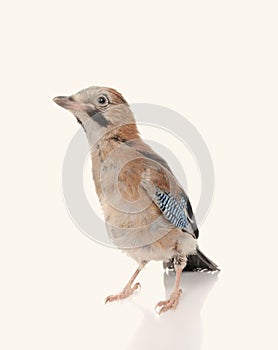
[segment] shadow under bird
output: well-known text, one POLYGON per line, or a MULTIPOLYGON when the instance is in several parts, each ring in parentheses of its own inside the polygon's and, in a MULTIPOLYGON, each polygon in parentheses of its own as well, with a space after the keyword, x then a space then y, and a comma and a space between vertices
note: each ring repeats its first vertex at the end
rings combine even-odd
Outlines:
POLYGON ((180 185, 166 161, 156 153, 140 137, 132 111, 126 101, 121 94, 112 88, 100 87, 90 87, 68 97, 64 96, 55 97, 54 101, 60 106, 72 112, 85 131, 89 144, 92 163, 92 172, 97 194, 103 210, 107 231, 110 239, 113 244, 124 251, 138 263, 138 268, 121 292, 107 297, 105 302, 124 299, 132 294, 141 284, 134 282, 138 274, 150 260, 163 261, 164 268, 174 269, 176 273, 176 280, 173 292, 167 300, 158 302, 156 307, 160 313, 176 308, 182 292, 180 288, 181 271, 218 270, 217 266, 200 251, 197 241, 199 232, 188 196, 180 185))

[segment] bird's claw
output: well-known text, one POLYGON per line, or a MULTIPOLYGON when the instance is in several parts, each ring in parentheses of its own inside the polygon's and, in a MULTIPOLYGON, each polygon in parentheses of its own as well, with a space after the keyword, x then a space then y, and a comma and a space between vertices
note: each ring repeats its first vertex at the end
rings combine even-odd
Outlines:
POLYGON ((176 309, 177 305, 178 305, 179 299, 182 293, 182 290, 180 289, 177 291, 172 293, 169 299, 166 299, 168 300, 158 302, 155 307, 155 311, 160 315, 162 313, 167 311, 171 309, 176 309), (159 308, 160 308, 160 310, 156 310, 159 308))
POLYGON ((120 293, 113 295, 108 296, 105 300, 105 304, 109 302, 115 301, 118 300, 118 301, 126 298, 133 294, 138 288, 141 290, 141 286, 140 283, 137 282, 134 286, 126 286, 120 293))

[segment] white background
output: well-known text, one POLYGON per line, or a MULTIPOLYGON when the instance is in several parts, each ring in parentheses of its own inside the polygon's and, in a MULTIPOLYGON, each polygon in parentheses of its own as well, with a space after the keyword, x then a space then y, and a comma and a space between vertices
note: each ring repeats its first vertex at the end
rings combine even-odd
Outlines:
MULTIPOLYGON (((6 3, 1 10, 1 190, 0 295, 1 349, 193 349, 277 349, 277 240, 277 80, 277 1, 139 1, 50 1, 44 2, 27 0, 6 3), (91 85, 111 86, 121 91, 129 102, 148 102, 168 107, 188 117, 203 136, 212 154, 216 177, 216 191, 210 214, 201 228, 200 246, 223 269, 218 276, 203 274, 184 274, 182 280, 184 293, 177 311, 158 317, 153 310, 154 304, 170 294, 175 278, 171 275, 164 276, 161 263, 151 263, 138 278, 142 285, 142 291, 122 303, 104 305, 103 301, 106 295, 120 290, 136 267, 135 263, 120 252, 99 245, 85 237, 72 222, 64 205, 61 187, 61 170, 67 145, 79 127, 71 116, 52 102, 53 96, 73 93, 91 85)), ((194 207, 198 198, 195 179, 189 165, 188 183, 194 207)))

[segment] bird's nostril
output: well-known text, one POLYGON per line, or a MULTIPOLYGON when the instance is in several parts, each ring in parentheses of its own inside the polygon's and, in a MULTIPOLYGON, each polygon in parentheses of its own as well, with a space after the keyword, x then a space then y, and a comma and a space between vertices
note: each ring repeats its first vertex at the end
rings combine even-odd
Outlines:
POLYGON ((64 96, 58 96, 54 98, 58 100, 59 100, 67 98, 64 96))
POLYGON ((66 97, 64 96, 56 96, 58 97, 54 97, 53 100, 54 102, 60 105, 64 100, 65 102, 66 97))

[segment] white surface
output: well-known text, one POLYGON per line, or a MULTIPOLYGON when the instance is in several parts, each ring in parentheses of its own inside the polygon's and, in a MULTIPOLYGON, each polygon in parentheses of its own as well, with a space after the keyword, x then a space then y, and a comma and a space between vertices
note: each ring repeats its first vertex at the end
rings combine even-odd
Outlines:
MULTIPOLYGON (((1 11, 1 138, 1 151, 0 322, 0 348, 6 350, 29 349, 189 349, 215 350, 277 348, 277 177, 277 3, 273 1, 201 1, 141 2, 119 1, 39 2, 29 0, 8 3, 1 11), (222 270, 218 277, 200 274, 184 274, 182 278, 183 295, 178 310, 159 317, 153 311, 155 304, 169 294, 174 281, 172 276, 164 276, 161 264, 151 263, 138 278, 143 290, 130 299, 119 304, 103 305, 104 297, 121 289, 137 266, 121 253, 96 244, 80 233, 71 221, 64 206, 61 190, 61 170, 66 147, 79 126, 69 114, 50 101, 55 95, 70 94, 93 84, 113 86, 122 92, 129 102, 149 102, 169 107, 188 117, 204 137, 212 154, 216 177, 216 192, 210 214, 201 228, 200 246, 205 253, 219 264, 222 270)), ((194 207, 199 189, 190 167, 188 181, 194 207)))

